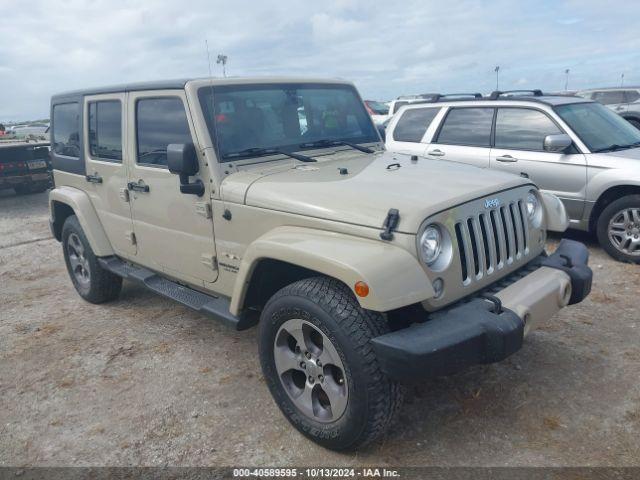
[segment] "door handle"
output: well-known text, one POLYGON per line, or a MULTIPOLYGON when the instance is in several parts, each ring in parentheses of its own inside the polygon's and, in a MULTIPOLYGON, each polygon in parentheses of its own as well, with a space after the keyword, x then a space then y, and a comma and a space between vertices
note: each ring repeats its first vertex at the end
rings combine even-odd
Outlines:
POLYGON ((502 162, 508 163, 517 162, 518 160, 517 158, 513 157, 510 155, 503 155, 505 156, 500 156, 496 158, 497 161, 502 162))
POLYGON ((436 149, 429 152, 427 153, 429 154, 427 155, 440 157, 445 156, 445 152, 442 151, 438 149, 436 149))
POLYGON ((150 191, 150 189, 148 185, 147 186, 141 178, 137 183, 135 182, 129 182, 127 185, 128 189, 133 191, 146 193, 150 191))
POLYGON ((100 184, 104 181, 103 180, 101 176, 100 177, 97 173, 93 175, 86 175, 85 177, 86 181, 92 183, 100 184))

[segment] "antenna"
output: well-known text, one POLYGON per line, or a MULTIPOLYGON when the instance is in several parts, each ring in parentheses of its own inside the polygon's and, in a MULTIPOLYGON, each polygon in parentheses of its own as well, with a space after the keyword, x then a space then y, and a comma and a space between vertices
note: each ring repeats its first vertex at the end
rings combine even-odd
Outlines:
MULTIPOLYGON (((214 124, 215 119, 214 100, 214 93, 212 71, 211 66, 211 62, 209 48, 207 39, 205 39, 206 51, 207 55, 209 78, 210 100, 210 112, 209 114, 211 119, 210 122, 205 122, 210 125, 209 131, 216 135, 214 124)), ((205 121, 207 120, 205 117, 205 121)), ((217 144, 217 137, 216 142, 217 144)))

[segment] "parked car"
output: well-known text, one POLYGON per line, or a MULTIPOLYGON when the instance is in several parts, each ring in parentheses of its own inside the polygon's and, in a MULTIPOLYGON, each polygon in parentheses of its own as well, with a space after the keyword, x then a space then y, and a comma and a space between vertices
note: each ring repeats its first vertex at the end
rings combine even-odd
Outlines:
POLYGON ((37 193, 43 192, 49 188, 51 183, 51 169, 48 144, 43 142, 37 143, 32 143, 17 141, 1 140, 0 145, 0 189, 12 189, 19 194, 37 193))
POLYGON ((381 436, 398 410, 402 397, 401 382, 456 372, 469 365, 496 362, 520 349, 526 333, 568 305, 579 302, 589 293, 592 277, 584 244, 564 240, 553 255, 545 255, 546 230, 563 231, 569 223, 564 207, 556 197, 540 192, 529 179, 453 163, 416 162, 410 157, 387 152, 353 84, 326 80, 226 78, 149 83, 78 91, 52 97, 52 154, 56 187, 50 194, 51 230, 60 243, 70 277, 80 297, 97 304, 117 298, 125 277, 242 331, 259 323, 259 358, 255 359, 280 410, 304 435, 331 449, 353 449, 381 436))
POLYGON ((640 130, 640 87, 614 87, 610 88, 582 90, 576 93, 579 96, 599 102, 616 112, 640 130))
POLYGON ((431 93, 426 93, 424 94, 410 95, 406 95, 400 96, 393 100, 389 102, 388 116, 389 118, 399 111, 402 106, 415 103, 423 103, 431 98, 437 94, 431 93))
POLYGON ((433 160, 449 160, 512 173, 530 179, 542 189, 561 198, 571 219, 571 228, 595 232, 603 248, 617 260, 640 263, 640 132, 599 103, 572 96, 545 96, 540 90, 509 92, 494 92, 487 98, 460 99, 436 98, 432 103, 406 106, 392 119, 387 128, 386 146, 391 151, 418 155, 433 160))
POLYGON ((388 118, 389 112, 389 107, 386 103, 377 101, 369 100, 365 100, 365 106, 368 112, 376 125, 380 125, 388 118))

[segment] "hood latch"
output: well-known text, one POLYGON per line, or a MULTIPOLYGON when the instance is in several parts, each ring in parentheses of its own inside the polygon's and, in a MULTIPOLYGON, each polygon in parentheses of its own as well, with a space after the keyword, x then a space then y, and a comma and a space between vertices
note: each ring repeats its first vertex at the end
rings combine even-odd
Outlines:
POLYGON ((393 232, 397 227, 400 218, 398 209, 392 208, 388 212, 383 224, 384 231, 380 233, 380 238, 384 240, 389 241, 393 239, 393 232))

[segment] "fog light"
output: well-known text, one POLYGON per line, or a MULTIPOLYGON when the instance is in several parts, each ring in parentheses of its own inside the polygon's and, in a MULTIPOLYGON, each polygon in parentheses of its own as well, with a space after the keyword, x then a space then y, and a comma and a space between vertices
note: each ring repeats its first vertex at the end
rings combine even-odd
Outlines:
POLYGON ((444 287, 444 282, 442 278, 438 278, 434 280, 432 284, 436 297, 437 298, 441 297, 443 293, 444 287))

